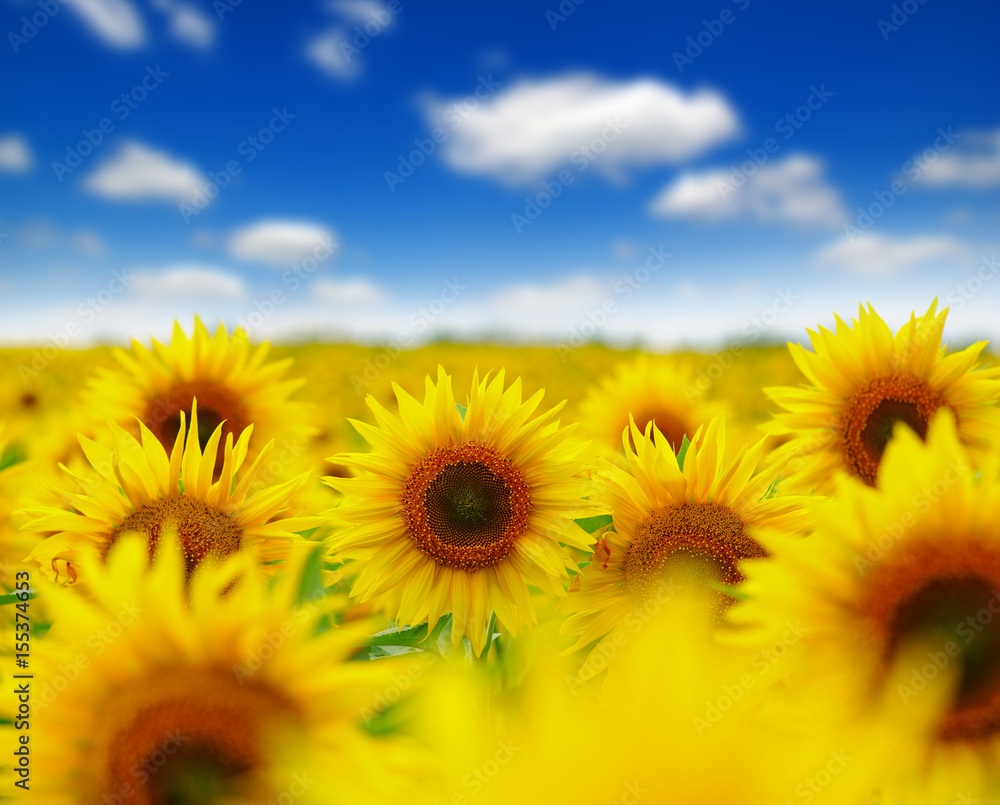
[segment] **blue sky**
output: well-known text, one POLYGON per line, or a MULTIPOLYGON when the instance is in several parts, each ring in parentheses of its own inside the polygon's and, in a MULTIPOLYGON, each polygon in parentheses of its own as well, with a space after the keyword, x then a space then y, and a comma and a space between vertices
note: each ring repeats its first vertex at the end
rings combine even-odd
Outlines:
POLYGON ((953 307, 950 331, 956 340, 997 336, 1000 145, 995 37, 1000 9, 971 2, 801 4, 746 0, 660 5, 592 0, 477 4, 412 0, 333 0, 282 4, 224 0, 3 0, 0 142, 0 339, 8 343, 165 337, 173 318, 247 323, 260 338, 422 339, 437 334, 566 342, 580 336, 659 347, 722 343, 769 310, 766 337, 802 339, 802 328, 855 312, 858 301, 872 301, 894 324, 938 295, 953 307))

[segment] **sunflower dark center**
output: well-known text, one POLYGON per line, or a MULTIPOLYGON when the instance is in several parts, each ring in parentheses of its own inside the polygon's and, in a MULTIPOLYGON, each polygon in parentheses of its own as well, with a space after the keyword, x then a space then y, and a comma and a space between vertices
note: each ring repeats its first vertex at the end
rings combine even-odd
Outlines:
MULTIPOLYGON (((244 760, 218 756, 211 746, 194 746, 181 749, 175 754, 167 757, 162 766, 149 776, 149 805, 211 805, 228 801, 241 790, 250 767, 244 760)), ((152 758, 146 764, 152 766, 152 758)))
POLYGON ((37 406, 38 402, 37 396, 31 392, 24 392, 20 398, 20 406, 26 409, 31 409, 37 406))
POLYGON ((518 538, 526 529, 531 505, 527 486, 520 471, 509 460, 485 445, 471 442, 432 451, 414 467, 405 487, 401 502, 408 535, 420 549, 440 564, 458 568, 471 569, 495 565, 507 556, 518 538))
MULTIPOLYGON (((662 434, 667 443, 676 451, 680 446, 686 433, 690 439, 693 434, 687 423, 675 413, 666 409, 641 409, 633 414, 633 420, 643 433, 647 425, 652 422, 662 434)), ((636 447, 630 432, 629 437, 630 445, 634 451, 636 447)), ((655 443, 656 439, 651 430, 651 440, 655 443)))
POLYGON ((229 389, 210 381, 195 381, 181 384, 149 401, 143 422, 168 451, 172 448, 180 428, 180 416, 182 412, 189 418, 194 400, 198 403, 198 436, 200 447, 204 448, 215 429, 224 422, 217 455, 217 470, 221 467, 226 436, 230 433, 234 433, 234 440, 252 422, 243 403, 237 395, 229 389))
POLYGON ((162 499, 142 506, 127 515, 117 527, 104 547, 104 556, 123 533, 140 532, 147 534, 150 560, 154 556, 163 528, 168 524, 176 530, 184 552, 186 567, 188 575, 207 556, 223 557, 234 553, 241 548, 242 529, 232 517, 216 507, 192 497, 182 496, 176 498, 162 499))
MULTIPOLYGON (((1000 599, 1000 591, 986 578, 976 574, 932 579, 924 583, 897 605, 889 627, 886 645, 886 662, 890 663, 904 643, 914 639, 921 639, 932 648, 928 657, 935 667, 958 662, 958 677, 954 700, 940 727, 939 734, 944 740, 985 736, 1000 730, 1000 599)), ((937 671, 929 665, 918 671, 925 676, 936 675, 937 671)))
POLYGON ((711 578, 734 585, 744 581, 737 565, 741 559, 765 557, 766 553, 757 542, 747 535, 743 520, 729 508, 708 502, 689 502, 681 504, 673 504, 656 510, 636 527, 624 566, 625 587, 642 601, 655 598, 661 588, 665 576, 679 565, 697 565, 711 578))
POLYGON ((231 674, 194 671, 187 673, 146 679, 141 687, 122 690, 109 717, 113 723, 104 761, 101 765, 101 791, 118 796, 133 805, 213 805, 238 801, 268 801, 271 783, 260 775, 275 736, 302 730, 301 717, 294 705, 277 692, 249 678, 236 682, 231 674))
POLYGON ((948 404, 943 395, 915 376, 901 373, 891 373, 876 376, 854 391, 844 403, 840 422, 840 446, 847 465, 852 473, 870 485, 874 485, 883 452, 892 435, 896 423, 903 422, 921 437, 925 438, 929 421, 936 411, 948 404))

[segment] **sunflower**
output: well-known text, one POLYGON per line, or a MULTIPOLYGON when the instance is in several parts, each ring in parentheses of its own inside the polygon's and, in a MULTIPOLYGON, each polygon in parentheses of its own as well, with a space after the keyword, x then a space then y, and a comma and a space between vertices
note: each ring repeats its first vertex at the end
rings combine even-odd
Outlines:
MULTIPOLYGON (((836 709, 825 714, 847 732, 869 736, 869 753, 890 755, 882 779, 882 803, 944 803, 944 792, 970 792, 968 802, 994 801, 1000 785, 995 766, 1000 753, 1000 514, 1000 458, 995 453, 977 474, 949 411, 933 416, 924 443, 912 429, 898 425, 881 463, 878 489, 842 475, 833 501, 818 510, 814 537, 795 544, 761 535, 773 556, 768 563, 747 562, 746 601, 729 612, 735 622, 757 625, 757 640, 765 641, 791 621, 800 623, 806 632, 798 672, 785 700, 787 717, 817 710, 808 703, 837 701, 836 709), (900 745, 887 753, 885 744, 891 741, 900 745)), ((814 729, 813 718, 802 729, 814 729)))
POLYGON ((433 802, 465 802, 480 805, 508 805, 512 802, 597 804, 694 803, 701 805, 771 805, 795 802, 862 805, 854 773, 861 765, 849 743, 830 744, 828 734, 819 732, 805 739, 752 717, 762 704, 765 676, 754 666, 755 650, 719 642, 698 616, 709 605, 703 590, 687 589, 665 604, 629 641, 630 652, 616 665, 621 682, 605 700, 575 683, 571 659, 557 656, 559 640, 553 623, 544 623, 517 643, 530 657, 530 665, 519 685, 502 697, 493 697, 492 710, 502 715, 488 742, 482 740, 481 694, 466 690, 469 676, 437 664, 424 720, 436 726, 445 721, 441 745, 434 747, 435 756, 446 757, 455 779, 433 802), (476 795, 454 800, 444 793, 457 790, 476 795), (818 770, 822 797, 815 797, 818 770))
POLYGON ((796 344, 788 344, 791 355, 811 386, 765 388, 769 397, 784 409, 764 428, 774 435, 790 437, 773 455, 789 464, 790 483, 801 488, 829 491, 835 471, 841 468, 870 485, 875 485, 881 457, 896 422, 903 422, 923 438, 932 415, 942 408, 950 409, 957 419, 959 437, 975 456, 981 456, 1000 433, 1000 377, 997 370, 973 371, 986 342, 979 342, 948 356, 940 343, 948 309, 938 314, 936 299, 922 317, 912 317, 895 335, 869 305, 867 312, 862 306, 852 328, 836 316, 836 334, 822 327, 816 332, 808 330, 814 353, 796 344))
POLYGON ((690 439, 698 428, 719 411, 719 405, 705 402, 702 388, 695 376, 695 367, 691 361, 676 357, 642 355, 632 361, 619 364, 614 372, 602 378, 590 391, 579 407, 583 431, 602 449, 603 456, 611 461, 620 456, 621 431, 628 428, 630 415, 644 432, 647 423, 654 423, 657 430, 674 450, 678 450, 685 435, 690 439))
POLYGON ((403 624, 434 623, 447 612, 453 613, 452 641, 456 647, 466 634, 478 656, 486 644, 486 627, 492 611, 503 630, 514 635, 520 627, 536 621, 528 583, 553 596, 561 595, 567 567, 575 567, 563 546, 587 549, 593 538, 572 521, 600 511, 580 498, 586 489, 582 457, 586 444, 568 439, 574 427, 561 427, 556 416, 562 405, 531 418, 542 398, 542 390, 523 402, 520 379, 504 391, 504 371, 481 382, 476 371, 464 419, 456 404, 450 376, 439 366, 436 384, 427 377, 423 404, 395 385, 400 415, 393 415, 369 395, 367 401, 379 426, 351 421, 374 449, 371 453, 340 455, 331 460, 365 473, 355 478, 328 477, 326 482, 346 495, 345 504, 331 512, 332 517, 351 526, 333 537, 332 547, 339 557, 365 560, 351 593, 364 601, 375 597, 394 620, 403 624))
MULTIPOLYGON (((755 529, 768 525, 790 535, 804 535, 810 528, 810 515, 802 497, 775 494, 775 470, 757 471, 764 449, 764 439, 751 448, 742 447, 733 460, 724 468, 725 426, 721 414, 699 429, 680 461, 653 422, 641 430, 633 420, 622 435, 628 470, 603 462, 597 472, 595 498, 613 511, 613 523, 597 542, 591 559, 572 583, 569 594, 557 607, 567 617, 561 633, 578 636, 569 653, 603 637, 584 664, 580 677, 586 680, 605 668, 605 659, 623 639, 619 632, 644 622, 682 587, 695 580, 695 586, 704 585, 706 578, 725 585, 738 585, 743 579, 737 563, 746 558, 767 556, 755 537, 755 529)), ((715 604, 722 606, 730 599, 720 593, 715 604)))
POLYGON ((61 496, 73 508, 41 507, 25 511, 32 518, 22 526, 25 530, 51 534, 35 547, 28 559, 37 563, 50 578, 76 582, 78 560, 91 550, 105 556, 122 534, 133 531, 145 532, 151 556, 167 522, 177 527, 185 552, 189 572, 206 556, 222 557, 246 548, 263 564, 286 558, 293 549, 308 545, 297 533, 318 526, 322 518, 297 516, 274 519, 285 512, 292 494, 308 480, 306 474, 282 483, 253 490, 259 471, 274 442, 259 450, 256 460, 241 472, 246 462, 253 425, 247 427, 233 444, 233 433, 226 434, 221 471, 216 478, 216 457, 224 428, 217 424, 202 452, 198 439, 199 427, 197 404, 193 403, 189 429, 183 415, 169 455, 149 429, 140 422, 141 442, 110 420, 108 424, 116 448, 110 450, 81 435, 81 445, 94 472, 84 476, 63 467, 69 488, 61 496))
MULTIPOLYGON (((84 396, 86 403, 123 426, 131 427, 138 418, 167 449, 171 449, 178 431, 181 415, 191 409, 193 399, 198 398, 201 415, 198 435, 203 447, 217 426, 222 425, 224 438, 231 433, 237 435, 252 423, 260 440, 277 439, 294 446, 315 433, 308 405, 287 399, 306 382, 302 379, 283 379, 293 359, 267 362, 269 343, 252 348, 244 331, 238 328, 230 337, 221 323, 213 337, 196 316, 193 337, 189 340, 176 322, 169 347, 154 340, 152 351, 133 340, 131 352, 119 349, 113 351, 124 371, 100 370, 92 380, 84 396)), ((256 457, 255 446, 250 448, 250 460, 256 457)))
POLYGON ((356 640, 336 629, 321 630, 331 605, 323 596, 298 605, 303 564, 301 554, 273 585, 249 572, 252 558, 242 554, 221 565, 210 559, 193 573, 185 596, 186 560, 173 534, 167 534, 149 566, 145 540, 131 535, 120 540, 104 562, 92 553, 81 560, 81 568, 92 582, 93 598, 84 599, 65 587, 43 587, 40 603, 56 616, 52 630, 32 648, 31 801, 56 805, 108 803, 319 803, 387 802, 404 795, 413 750, 392 740, 374 740, 360 728, 364 708, 389 685, 393 663, 346 663, 356 640))

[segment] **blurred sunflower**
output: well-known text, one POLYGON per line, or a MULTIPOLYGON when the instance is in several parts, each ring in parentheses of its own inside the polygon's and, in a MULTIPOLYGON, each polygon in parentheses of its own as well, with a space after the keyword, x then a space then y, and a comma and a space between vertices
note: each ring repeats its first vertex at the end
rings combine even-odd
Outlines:
POLYGON ((1000 786, 996 764, 1000 751, 1000 570, 1000 458, 995 453, 979 475, 973 469, 950 412, 942 411, 931 420, 925 444, 913 430, 899 425, 883 457, 877 490, 843 476, 832 502, 817 510, 816 532, 811 539, 795 544, 761 535, 773 557, 767 563, 747 562, 746 601, 729 611, 734 622, 757 625, 756 641, 765 642, 794 621, 803 625, 806 637, 794 682, 783 694, 783 714, 811 731, 820 719, 837 723, 842 731, 866 737, 870 754, 886 754, 880 802, 918 805, 952 801, 956 791, 969 792, 969 802, 994 801, 1000 786), (889 752, 884 746, 889 740, 902 744, 889 752), (836 708, 817 706, 836 700, 836 708))
POLYGON ((861 309, 851 328, 836 316, 836 334, 820 326, 818 332, 808 331, 814 352, 809 352, 800 345, 788 344, 791 355, 812 386, 767 388, 764 392, 783 409, 765 429, 774 435, 791 437, 772 454, 776 460, 788 462, 790 483, 802 489, 830 490, 835 470, 843 469, 870 485, 875 485, 881 457, 896 422, 903 422, 923 438, 932 414, 945 407, 957 418, 959 439, 979 458, 1000 434, 1000 376, 996 370, 973 371, 986 342, 979 342, 948 356, 940 343, 948 309, 936 314, 937 299, 922 317, 912 317, 895 335, 871 307, 861 309))
POLYGON ((263 564, 285 558, 296 546, 305 547, 307 543, 296 533, 318 526, 322 518, 297 516, 274 519, 287 509, 290 497, 308 479, 306 474, 280 484, 251 490, 273 441, 260 450, 256 460, 240 473, 246 461, 253 426, 246 427, 234 445, 232 432, 226 435, 221 472, 216 477, 216 459, 223 426, 215 426, 202 453, 198 438, 199 428, 197 407, 193 404, 190 428, 186 427, 184 413, 169 455, 150 430, 140 423, 141 441, 110 421, 114 451, 81 436, 79 441, 96 476, 82 477, 63 467, 74 489, 83 483, 88 491, 65 491, 62 496, 73 508, 39 507, 25 512, 32 518, 21 527, 32 532, 53 533, 35 547, 28 559, 38 563, 43 573, 57 580, 76 582, 78 561, 87 552, 96 550, 103 557, 123 533, 140 531, 146 534, 151 557, 163 529, 168 523, 177 528, 185 553, 188 573, 206 556, 223 557, 246 548, 263 564))
POLYGON ((395 417, 372 397, 367 400, 379 426, 351 421, 374 449, 371 453, 343 454, 331 460, 365 473, 355 478, 327 477, 326 483, 348 496, 344 505, 330 512, 332 517, 353 526, 334 536, 331 544, 338 557, 365 560, 351 593, 364 601, 375 597, 392 618, 401 624, 434 623, 447 612, 453 613, 452 641, 456 647, 466 634, 478 656, 487 642, 486 626, 492 610, 504 631, 511 634, 536 620, 527 585, 532 584, 553 597, 562 594, 567 567, 575 567, 562 544, 586 550, 593 538, 572 521, 600 511, 581 499, 586 487, 582 457, 586 444, 568 439, 574 427, 561 427, 556 415, 563 405, 531 418, 542 397, 542 390, 523 403, 520 379, 504 391, 504 372, 480 381, 476 372, 464 419, 456 404, 450 376, 439 366, 436 384, 427 377, 423 404, 395 385, 401 415, 395 417))
MULTIPOLYGON (((283 379, 293 359, 265 362, 271 345, 264 343, 252 349, 243 330, 237 329, 230 337, 221 323, 214 336, 210 336, 202 321, 196 317, 193 337, 189 340, 177 322, 169 347, 154 340, 152 352, 137 341, 133 341, 131 352, 116 348, 114 354, 124 371, 99 370, 85 394, 86 403, 123 426, 130 427, 139 419, 168 450, 173 445, 183 413, 191 410, 192 402, 197 397, 201 414, 198 436, 203 447, 216 427, 222 425, 224 437, 240 433, 252 423, 261 441, 284 437, 293 440, 315 434, 309 407, 305 403, 288 400, 291 394, 305 384, 305 379, 283 379)), ((257 456, 251 447, 250 460, 257 456)))
POLYGON ((411 749, 391 740, 374 740, 361 729, 359 713, 388 682, 394 663, 345 663, 355 641, 338 630, 317 631, 330 606, 323 597, 297 607, 302 565, 299 556, 273 585, 254 577, 245 554, 221 565, 209 560, 190 577, 190 595, 183 594, 187 563, 173 535, 166 535, 150 567, 144 540, 126 536, 102 563, 93 553, 82 560, 84 574, 93 581, 90 600, 58 587, 43 589, 44 602, 57 619, 49 634, 35 645, 32 658, 37 693, 33 699, 31 801, 59 805, 125 802, 146 805, 165 803, 343 803, 396 801, 406 795, 407 776, 393 769, 396 761, 411 772, 411 749))
MULTIPOLYGON (((774 495, 775 470, 756 472, 764 450, 764 439, 752 448, 742 447, 733 460, 724 468, 725 426, 721 414, 697 431, 681 461, 652 422, 641 431, 633 420, 622 436, 628 467, 626 471, 604 461, 597 472, 594 499, 610 507, 614 523, 601 537, 589 562, 572 583, 569 595, 559 603, 558 610, 567 617, 560 632, 578 637, 569 651, 575 651, 602 637, 583 667, 582 678, 588 678, 604 668, 604 663, 589 661, 605 654, 603 641, 614 641, 618 630, 653 611, 693 579, 699 587, 709 580, 735 586, 744 579, 737 565, 745 558, 767 556, 755 537, 755 529, 767 526, 798 537, 807 533, 812 519, 802 496, 774 495)), ((731 600, 720 592, 716 599, 717 609, 731 600)))
POLYGON ((690 439, 698 428, 719 411, 719 405, 704 402, 702 390, 696 385, 694 365, 691 361, 671 356, 651 356, 643 355, 631 361, 619 364, 616 370, 593 386, 580 406, 581 429, 600 446, 608 459, 618 456, 623 428, 627 430, 631 415, 643 433, 648 422, 655 424, 656 431, 676 452, 685 435, 690 439))
POLYGON ((838 736, 817 731, 805 737, 766 725, 756 717, 765 692, 752 650, 716 641, 699 616, 709 604, 703 590, 688 589, 669 601, 629 638, 630 651, 617 666, 620 684, 600 698, 574 680, 570 660, 556 656, 559 641, 551 622, 543 625, 522 640, 531 663, 517 688, 502 697, 494 697, 492 708, 502 726, 483 737, 482 692, 469 691, 469 677, 439 663, 428 686, 426 714, 421 722, 438 733, 433 755, 446 758, 454 780, 430 803, 459 802, 505 805, 513 802, 594 804, 695 803, 702 805, 770 805, 795 802, 861 805, 871 766, 838 736), (474 796, 450 799, 450 791, 468 792, 474 796), (553 769, 576 769, 568 773, 556 773, 553 769))

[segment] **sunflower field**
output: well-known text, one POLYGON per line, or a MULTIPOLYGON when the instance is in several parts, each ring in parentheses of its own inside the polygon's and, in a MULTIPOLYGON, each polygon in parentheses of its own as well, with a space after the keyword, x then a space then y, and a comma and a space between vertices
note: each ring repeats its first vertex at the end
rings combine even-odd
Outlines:
POLYGON ((942 805, 1000 802, 1000 366, 982 341, 963 348, 942 343, 946 314, 935 301, 894 332, 870 306, 802 335, 802 343, 663 355, 586 344, 575 350, 440 342, 406 350, 324 343, 272 346, 196 320, 177 322, 168 343, 134 341, 130 348, 0 350, 5 395, 0 433, 0 511, 4 793, 42 804, 114 805, 607 803, 942 805))

